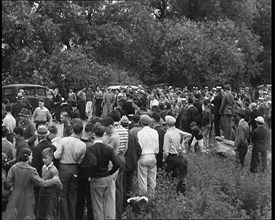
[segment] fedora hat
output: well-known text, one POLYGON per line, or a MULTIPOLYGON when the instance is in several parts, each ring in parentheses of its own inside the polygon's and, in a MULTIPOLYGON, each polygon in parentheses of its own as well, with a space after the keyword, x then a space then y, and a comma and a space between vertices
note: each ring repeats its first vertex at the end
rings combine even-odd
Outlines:
POLYGON ((254 120, 257 122, 261 124, 264 124, 265 122, 263 117, 259 116, 254 120))
POLYGON ((124 117, 123 115, 120 121, 120 124, 123 126, 127 126, 131 123, 128 118, 128 117, 124 115, 124 117))
POLYGON ((50 132, 45 125, 40 125, 35 133, 35 135, 40 136, 46 136, 50 134, 50 132))
POLYGON ((27 118, 30 114, 29 115, 29 110, 25 108, 22 108, 19 114, 17 115, 22 116, 26 116, 27 118))

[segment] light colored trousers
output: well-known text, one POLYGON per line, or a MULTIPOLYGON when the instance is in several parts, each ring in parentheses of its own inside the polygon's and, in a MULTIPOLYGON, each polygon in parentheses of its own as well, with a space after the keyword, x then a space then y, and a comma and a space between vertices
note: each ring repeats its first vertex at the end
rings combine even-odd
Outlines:
POLYGON ((203 144, 203 140, 204 139, 198 140, 194 137, 191 144, 190 149, 191 147, 191 152, 195 152, 195 145, 198 144, 198 148, 199 152, 204 152, 206 151, 203 144))
POLYGON ((93 212, 94 220, 111 219, 115 219, 115 202, 109 194, 111 193, 111 189, 113 186, 113 176, 107 176, 109 177, 100 178, 96 178, 91 180, 90 185, 91 196, 92 204, 92 208, 93 212))
POLYGON ((154 197, 155 193, 156 184, 157 164, 156 166, 157 163, 155 154, 149 154, 147 155, 142 155, 138 161, 138 176, 139 192, 140 196, 154 197), (147 183, 148 185, 148 190, 147 187, 147 183))
POLYGON ((111 104, 112 105, 108 105, 104 104, 103 106, 102 117, 108 117, 109 115, 113 110, 113 105, 111 104))
POLYGON ((86 115, 88 118, 88 120, 92 117, 93 113, 93 105, 92 101, 87 101, 85 111, 86 115))
POLYGON ((205 149, 209 149, 210 145, 210 133, 211 125, 206 125, 208 126, 203 126, 202 128, 203 144, 205 149))

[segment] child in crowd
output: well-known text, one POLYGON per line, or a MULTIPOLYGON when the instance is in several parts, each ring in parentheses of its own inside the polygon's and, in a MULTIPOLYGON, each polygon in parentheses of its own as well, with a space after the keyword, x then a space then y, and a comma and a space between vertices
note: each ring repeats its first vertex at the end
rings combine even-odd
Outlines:
MULTIPOLYGON (((39 194, 38 209, 38 219, 45 220, 52 220, 59 219, 58 212, 58 206, 59 208, 58 202, 58 198, 61 191, 62 186, 61 183, 60 184, 49 187, 44 187, 40 188, 39 194)), ((44 180, 48 180, 53 178, 54 176, 58 175, 58 171, 56 167, 54 165, 52 159, 53 161, 53 154, 54 154, 51 148, 45 148, 42 152, 41 154, 44 165, 42 168, 42 177, 44 180)))
POLYGON ((193 138, 191 143, 190 148, 191 152, 205 152, 204 146, 203 143, 203 138, 201 130, 197 125, 196 122, 192 122, 190 125, 190 127, 192 131, 191 133, 193 138))

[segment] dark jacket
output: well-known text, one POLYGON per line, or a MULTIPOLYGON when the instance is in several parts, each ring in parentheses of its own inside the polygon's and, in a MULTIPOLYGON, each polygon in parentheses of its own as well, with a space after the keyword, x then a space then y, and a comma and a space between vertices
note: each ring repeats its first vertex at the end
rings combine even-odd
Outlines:
POLYGON ((34 124, 30 121, 28 120, 27 122, 23 121, 20 121, 19 126, 23 128, 24 129, 23 134, 23 138, 26 140, 28 140, 28 143, 31 150, 33 150, 34 146, 34 143, 36 139, 35 131, 36 131, 34 124))
MULTIPOLYGON (((42 156, 41 154, 43 150, 49 147, 50 148, 53 150, 53 153, 56 149, 56 147, 47 140, 42 140, 42 141, 37 144, 37 145, 32 151, 33 158, 32 159, 31 166, 35 167, 40 177, 42 174, 42 169, 43 165, 44 165, 42 160, 42 156)), ((56 163, 55 160, 54 163, 56 163)))
POLYGON ((261 148, 259 149, 267 150, 269 137, 269 133, 266 127, 262 126, 259 126, 252 132, 251 139, 253 147, 253 148, 257 149, 261 148))
POLYGON ((87 179, 90 175, 90 169, 91 165, 93 167, 97 165, 97 160, 94 153, 89 153, 89 148, 92 148, 93 142, 94 141, 83 139, 81 137, 81 141, 83 141, 86 145, 86 152, 82 162, 79 164, 78 169, 79 173, 78 173, 80 181, 81 180, 87 179))
POLYGON ((204 126, 211 125, 212 120, 211 120, 212 118, 211 111, 209 107, 206 107, 203 112, 202 115, 201 125, 204 126))
POLYGON ((251 111, 248 106, 247 108, 246 106, 245 111, 244 120, 247 122, 251 121, 250 120, 251 111))
POLYGON ((218 93, 211 102, 214 106, 213 110, 213 114, 215 115, 219 115, 219 111, 222 101, 223 96, 222 95, 221 93, 218 93))
POLYGON ((164 136, 166 132, 163 128, 164 127, 162 127, 158 125, 158 127, 157 125, 154 129, 158 132, 159 140, 159 152, 156 157, 157 161, 157 167, 161 168, 163 165, 162 158, 163 160, 163 150, 164 136))
POLYGON ((125 165, 125 169, 126 171, 137 170, 137 162, 140 156, 142 151, 140 145, 138 141, 137 134, 141 129, 142 128, 138 126, 136 126, 129 130, 128 137, 128 148, 124 155, 125 157, 126 164, 125 165))
POLYGON ((257 124, 256 123, 255 118, 259 116, 259 113, 257 109, 255 109, 250 113, 250 117, 249 126, 253 127, 252 128, 252 132, 257 128, 257 124))
POLYGON ((180 129, 184 131, 187 131, 187 107, 182 107, 180 111, 180 129))
POLYGON ((87 157, 90 158, 96 158, 96 163, 94 163, 94 159, 90 164, 90 177, 93 178, 101 178, 106 177, 113 174, 114 173, 119 169, 119 161, 112 148, 103 143, 102 143, 97 142, 92 145, 92 147, 87 148, 87 157), (113 165, 112 169, 108 172, 108 166, 110 161, 111 161, 113 165))
POLYGON ((193 123, 193 121, 197 123, 198 123, 198 111, 196 107, 194 106, 192 106, 188 108, 187 111, 187 132, 191 133, 191 130, 190 125, 192 121, 193 123))
POLYGON ((232 115, 233 113, 234 98, 232 94, 229 92, 228 92, 223 96, 222 101, 219 112, 220 112, 221 115, 232 115))
POLYGON ((194 100, 196 101, 192 104, 197 108, 198 112, 198 114, 197 123, 199 127, 201 127, 202 113, 202 102, 201 104, 200 100, 194 100))

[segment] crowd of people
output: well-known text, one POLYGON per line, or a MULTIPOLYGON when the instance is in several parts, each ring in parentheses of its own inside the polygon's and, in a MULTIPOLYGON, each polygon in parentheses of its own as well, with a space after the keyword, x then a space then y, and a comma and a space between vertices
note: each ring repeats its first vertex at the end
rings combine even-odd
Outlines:
POLYGON ((128 204, 127 200, 134 194, 134 178, 138 183, 138 196, 145 196, 150 199, 156 198, 157 172, 163 168, 168 176, 177 180, 176 193, 185 195, 187 190, 188 154, 211 154, 212 138, 218 136, 228 140, 233 140, 237 163, 245 167, 244 160, 250 145, 252 149, 250 168, 251 173, 266 172, 271 124, 271 95, 266 90, 256 99, 251 97, 248 90, 244 89, 233 93, 229 84, 210 89, 206 87, 201 89, 194 87, 191 91, 186 88, 157 87, 149 91, 129 88, 114 91, 97 87, 96 92, 89 88, 84 88, 76 92, 70 89, 64 101, 57 89, 50 91, 52 104, 50 109, 46 108, 43 99, 39 99, 39 106, 31 110, 28 106, 23 90, 18 94, 16 103, 11 103, 7 100, 2 101, 2 216, 6 219, 40 219, 83 220, 87 209, 87 219, 121 219, 128 204))

